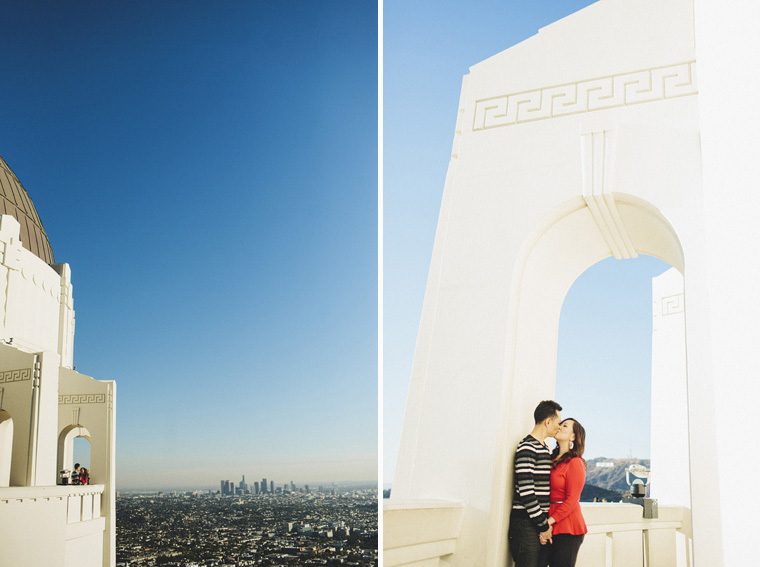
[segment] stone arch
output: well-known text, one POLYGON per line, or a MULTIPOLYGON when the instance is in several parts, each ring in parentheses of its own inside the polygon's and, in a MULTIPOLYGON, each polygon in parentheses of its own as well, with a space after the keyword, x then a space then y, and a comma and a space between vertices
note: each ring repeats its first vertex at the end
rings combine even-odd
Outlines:
POLYGON ((59 435, 58 444, 58 471, 66 469, 73 470, 73 465, 74 439, 78 437, 86 438, 92 448, 92 437, 88 429, 80 425, 69 425, 64 428, 59 435))
POLYGON ((618 218, 605 225, 600 225, 601 214, 592 210, 588 199, 579 196, 558 206, 529 234, 520 250, 512 280, 517 284, 511 287, 508 342, 506 349, 508 365, 504 370, 505 388, 501 404, 492 504, 487 545, 489 565, 502 565, 506 563, 507 551, 506 535, 511 499, 513 451, 519 440, 532 426, 532 413, 537 399, 553 399, 555 390, 557 345, 560 311, 566 295, 575 280, 592 265, 612 255, 610 239, 619 236, 630 241, 630 258, 643 253, 659 258, 684 273, 684 253, 675 229, 659 210, 646 200, 627 194, 613 193, 604 197, 610 199, 609 208, 618 218))
POLYGON ((14 426, 12 417, 8 411, 0 409, 0 487, 8 487, 10 483, 11 464, 13 443, 13 432, 14 426))

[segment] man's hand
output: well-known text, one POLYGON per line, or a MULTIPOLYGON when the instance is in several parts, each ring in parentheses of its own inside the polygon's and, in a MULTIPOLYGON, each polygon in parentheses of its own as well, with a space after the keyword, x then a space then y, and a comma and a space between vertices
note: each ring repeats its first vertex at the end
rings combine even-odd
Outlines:
POLYGON ((551 544, 552 542, 552 527, 550 526, 546 531, 539 534, 539 538, 541 545, 551 544))

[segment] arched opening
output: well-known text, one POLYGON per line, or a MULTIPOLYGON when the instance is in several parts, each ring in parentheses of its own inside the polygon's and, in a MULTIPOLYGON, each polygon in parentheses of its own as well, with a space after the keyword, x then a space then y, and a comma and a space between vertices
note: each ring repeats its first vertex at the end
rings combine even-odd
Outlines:
POLYGON ((660 259, 683 273, 684 257, 678 237, 670 224, 653 205, 635 196, 615 193, 598 199, 578 197, 560 206, 535 228, 523 245, 513 279, 517 284, 513 286, 510 299, 510 325, 505 372, 505 394, 503 399, 498 448, 499 454, 494 482, 494 494, 487 547, 492 551, 488 563, 496 566, 506 562, 507 554, 505 537, 511 500, 513 450, 526 431, 532 427, 531 413, 538 400, 555 398, 556 391, 558 335, 561 308, 570 287, 591 266, 611 256, 613 250, 623 258, 645 254, 660 259), (624 241, 627 246, 615 246, 613 241, 624 241), (606 207, 601 212, 591 207, 606 207))
POLYGON ((581 501, 592 501, 594 496, 612 503, 629 494, 625 470, 629 466, 643 466, 649 469, 646 492, 662 504, 691 508, 688 466, 688 445, 686 389, 686 366, 684 336, 683 282, 679 272, 661 260, 640 254, 638 258, 621 261, 609 258, 591 266, 572 285, 562 306, 558 343, 556 397, 566 408, 562 415, 576 417, 586 428, 587 485, 581 501))
POLYGON ((74 464, 78 463, 82 466, 89 469, 91 458, 91 436, 89 432, 86 428, 79 425, 71 425, 64 428, 59 436, 58 447, 58 462, 59 478, 66 478, 66 481, 60 480, 67 483, 71 480, 71 472, 74 468, 74 464))
POLYGON ((8 487, 10 483, 11 460, 12 454, 13 430, 13 421, 9 412, 0 409, 0 487, 8 487))
POLYGON ((83 467, 90 470, 91 444, 87 436, 78 436, 73 439, 73 460, 75 464, 78 463, 83 467))

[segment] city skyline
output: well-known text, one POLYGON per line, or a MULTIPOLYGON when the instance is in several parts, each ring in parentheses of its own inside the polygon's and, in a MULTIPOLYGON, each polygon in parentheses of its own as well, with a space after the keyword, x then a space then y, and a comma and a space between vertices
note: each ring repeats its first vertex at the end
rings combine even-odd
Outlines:
POLYGON ((76 326, 73 364, 85 375, 116 382, 116 488, 215 482, 229 471, 254 470, 260 464, 277 477, 362 480, 377 476, 377 6, 340 0, 331 3, 230 1, 218 6, 193 0, 183 3, 71 4, 48 2, 4 6, 4 48, 0 56, 6 87, 0 95, 0 152, 33 199, 57 261, 71 265, 76 326))

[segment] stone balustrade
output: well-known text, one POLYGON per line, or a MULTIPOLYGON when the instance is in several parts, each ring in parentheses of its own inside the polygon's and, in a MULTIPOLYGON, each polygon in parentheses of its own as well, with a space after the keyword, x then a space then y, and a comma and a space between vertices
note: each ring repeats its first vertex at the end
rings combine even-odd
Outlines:
MULTIPOLYGON (((658 519, 643 519, 643 507, 634 504, 616 503, 583 503, 582 508, 589 531, 580 550, 577 564, 586 567, 642 567, 646 566, 691 567, 693 563, 692 556, 690 510, 682 507, 660 506, 658 519)), ((465 508, 461 503, 441 500, 385 502, 383 516, 383 567, 436 567, 443 557, 456 564, 455 554, 465 508)))
POLYGON ((383 567, 394 567, 412 565, 416 567, 434 567, 439 563, 439 558, 455 552, 457 537, 461 528, 464 506, 460 503, 442 500, 416 500, 418 501, 385 502, 383 516, 383 567))

